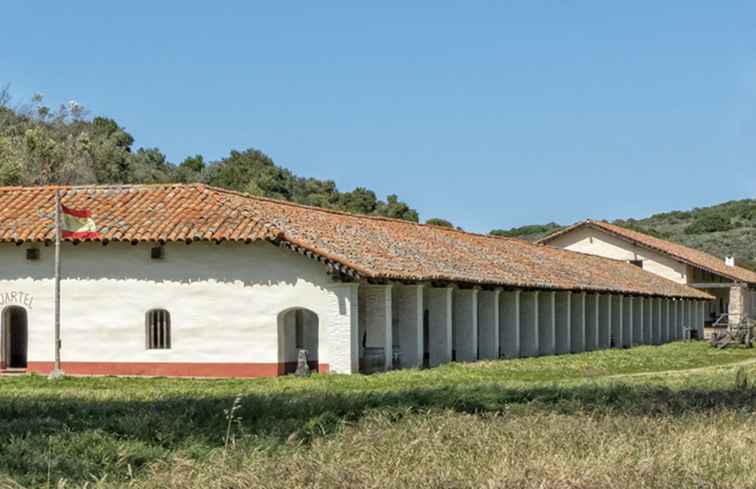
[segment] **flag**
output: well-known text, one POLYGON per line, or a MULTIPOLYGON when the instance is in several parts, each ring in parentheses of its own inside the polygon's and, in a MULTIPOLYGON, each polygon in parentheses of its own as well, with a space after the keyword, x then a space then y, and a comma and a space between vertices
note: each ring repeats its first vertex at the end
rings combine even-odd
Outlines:
POLYGON ((101 237, 91 216, 91 212, 88 210, 71 209, 61 204, 61 212, 62 216, 61 229, 61 237, 75 239, 98 239, 101 237))

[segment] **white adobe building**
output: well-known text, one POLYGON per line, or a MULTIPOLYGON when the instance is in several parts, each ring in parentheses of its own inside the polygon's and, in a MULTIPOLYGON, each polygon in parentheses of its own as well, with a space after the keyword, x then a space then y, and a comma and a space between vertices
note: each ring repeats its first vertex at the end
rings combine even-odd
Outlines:
POLYGON ((715 300, 706 303, 704 311, 706 325, 715 322, 724 314, 729 315, 729 321, 736 323, 745 315, 756 319, 756 272, 737 266, 733 258, 721 259, 701 251, 601 221, 586 220, 551 234, 541 239, 539 243, 566 250, 590 254, 629 262, 647 271, 676 282, 704 291, 714 296, 715 300))
POLYGON ((704 306, 713 296, 623 262, 507 239, 377 217, 359 216, 250 196, 200 185, 0 188, 0 369, 49 373, 53 360, 53 219, 55 191, 60 189, 65 206, 90 210, 102 238, 95 240, 62 242, 62 362, 65 373, 82 374, 236 377, 276 376, 293 370, 298 349, 308 349, 312 366, 322 372, 348 373, 507 357, 556 354, 664 342, 682 338, 684 327, 702 329, 704 306))

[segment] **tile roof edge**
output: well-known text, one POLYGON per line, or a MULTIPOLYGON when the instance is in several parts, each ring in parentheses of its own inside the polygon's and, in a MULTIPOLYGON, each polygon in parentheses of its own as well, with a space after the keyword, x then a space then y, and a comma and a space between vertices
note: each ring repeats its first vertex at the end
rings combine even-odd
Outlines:
MULTIPOLYGON (((619 232, 614 229, 601 225, 620 227, 601 220, 586 219, 578 222, 537 240, 536 243, 546 246, 550 246, 548 242, 558 237, 584 226, 591 226, 600 230, 629 241, 638 245, 664 254, 682 262, 707 271, 714 274, 724 276, 738 282, 742 282, 743 280, 733 275, 718 271, 672 252, 643 242, 627 234, 619 232)), ((720 259, 720 258, 700 250, 678 243, 656 238, 674 245, 680 246, 691 250, 698 253, 703 253, 714 259, 720 259)), ((754 273, 742 267, 735 267, 746 272, 754 273)), ((640 234, 644 234, 639 231, 635 231, 640 234)))

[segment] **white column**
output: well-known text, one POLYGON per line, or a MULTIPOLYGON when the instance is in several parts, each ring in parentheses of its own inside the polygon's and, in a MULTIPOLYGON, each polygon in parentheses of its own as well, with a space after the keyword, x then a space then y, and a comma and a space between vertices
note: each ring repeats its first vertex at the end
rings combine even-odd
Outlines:
POLYGON ((539 313, 538 317, 539 321, 538 325, 539 337, 539 355, 552 355, 556 353, 555 336, 555 299, 556 293, 553 291, 542 291, 539 295, 539 313))
POLYGON ((586 292, 574 293, 571 298, 571 344, 570 348, 572 353, 580 353, 587 350, 586 343, 586 292))
POLYGON ((424 300, 428 313, 428 326, 429 362, 430 366, 436 366, 451 361, 452 357, 453 338, 452 337, 452 303, 453 287, 426 287, 424 290, 424 300))
POLYGON ((654 318, 653 333, 651 337, 654 345, 659 345, 662 343, 662 339, 664 335, 664 300, 660 297, 653 298, 654 304, 654 318))
POLYGON ((600 295, 596 293, 586 294, 585 305, 585 311, 586 351, 593 351, 599 349, 599 336, 600 314, 600 295))
POLYGON ((643 344, 654 344, 653 335, 654 311, 655 302, 655 298, 648 297, 644 299, 643 333, 643 344))
POLYGON ((663 321, 664 325, 663 332, 663 343, 670 342, 672 338, 673 318, 673 301, 668 298, 664 299, 664 304, 663 321))
POLYGON ((401 367, 406 368, 422 367, 424 353, 423 328, 424 307, 423 302, 423 285, 401 285, 394 288, 394 293, 398 310, 398 333, 401 367))
POLYGON ((555 353, 560 354, 569 353, 571 350, 571 310, 572 292, 566 291, 564 292, 557 292, 555 298, 555 353))
POLYGON ((679 305, 680 301, 675 299, 670 302, 670 341, 674 341, 678 339, 678 330, 680 322, 679 321, 679 309, 680 311, 679 305))
POLYGON ((611 339, 610 343, 612 348, 621 348, 623 345, 623 316, 624 299, 622 295, 612 295, 612 304, 611 313, 612 317, 611 326, 611 339))
POLYGON ((643 333, 644 329, 644 297, 635 297, 633 301, 633 344, 640 345, 644 343, 643 333))
POLYGON ((365 305, 361 312, 361 322, 365 324, 366 340, 366 346, 373 348, 382 348, 384 353, 384 370, 390 370, 392 366, 393 351, 392 328, 392 302, 391 285, 364 285, 359 288, 360 302, 365 305))
POLYGON ((478 343, 478 354, 481 359, 495 359, 499 357, 500 346, 499 329, 500 320, 499 315, 500 310, 499 301, 501 290, 496 288, 495 290, 481 290, 478 295, 478 322, 479 326, 478 343))
POLYGON ((456 361, 467 362, 477 361, 478 355, 478 289, 474 288, 472 289, 454 289, 453 298, 453 341, 456 361))
POLYGON ((633 320, 634 298, 631 296, 625 296, 623 302, 622 336, 622 341, 621 343, 622 347, 632 347, 633 343, 633 320))
POLYGON ((327 347, 324 355, 329 366, 329 372, 348 374, 355 373, 359 371, 359 324, 358 291, 359 286, 356 282, 334 285, 335 299, 332 305, 331 321, 326 328, 327 347))
POLYGON ((539 291, 527 291, 520 294, 520 352, 521 356, 536 356, 539 352, 539 291))
POLYGON ((520 357, 520 302, 521 290, 517 289, 512 291, 503 291, 499 300, 500 307, 499 324, 500 356, 508 358, 520 357))
POLYGON ((613 307, 613 296, 608 294, 601 294, 599 297, 599 328, 598 332, 599 344, 599 349, 607 349, 611 347, 614 315, 612 305, 613 307))
POLYGON ((702 340, 704 339, 705 327, 705 302, 701 300, 702 301, 697 301, 697 322, 698 338, 702 340))

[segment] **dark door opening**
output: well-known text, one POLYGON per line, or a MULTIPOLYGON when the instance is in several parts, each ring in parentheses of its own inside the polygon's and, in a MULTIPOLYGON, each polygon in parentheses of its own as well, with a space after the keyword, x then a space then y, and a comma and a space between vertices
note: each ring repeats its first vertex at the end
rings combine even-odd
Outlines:
POLYGON ((25 309, 19 306, 9 306, 4 309, 2 313, 2 331, 3 353, 4 362, 7 368, 27 368, 28 335, 28 322, 27 313, 25 309))

